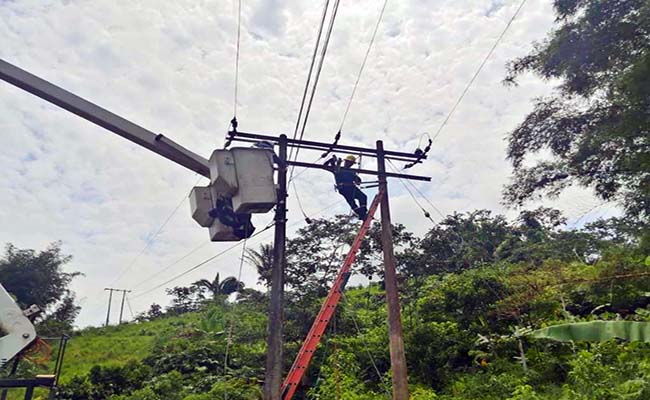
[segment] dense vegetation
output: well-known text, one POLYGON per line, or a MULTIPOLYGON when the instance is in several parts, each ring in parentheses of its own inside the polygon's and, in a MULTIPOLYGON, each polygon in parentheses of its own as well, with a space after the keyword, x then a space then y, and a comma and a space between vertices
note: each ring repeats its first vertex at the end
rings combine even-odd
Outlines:
POLYGON ((547 80, 555 80, 560 83, 553 95, 537 100, 534 109, 510 135, 508 153, 515 172, 512 182, 503 193, 507 202, 520 204, 541 194, 555 196, 572 183, 591 188, 604 200, 618 202, 630 216, 647 221, 650 217, 650 5, 647 0, 554 0, 558 26, 543 43, 536 43, 533 52, 510 63, 507 82, 514 83, 517 76, 526 72, 532 72, 547 80), (531 164, 527 157, 545 150, 551 155, 531 164))
MULTIPOLYGON (((531 330, 559 323, 598 320, 650 321, 650 244, 642 231, 618 219, 595 222, 580 230, 563 230, 561 216, 554 210, 543 209, 524 213, 513 222, 485 211, 450 216, 421 239, 408 234, 402 226, 395 227, 404 239, 398 253, 406 349, 413 399, 644 399, 650 396, 650 344, 616 339, 600 342, 560 342, 530 337, 531 330)), ((69 348, 59 399, 182 400, 259 398, 264 372, 267 300, 264 294, 219 278, 169 290, 173 302, 165 310, 155 304, 135 322, 116 327, 86 329, 75 333, 69 348), (237 303, 227 300, 232 287, 241 289, 237 303)), ((317 353, 299 398, 315 399, 383 399, 390 388, 385 299, 380 278, 377 283, 349 289, 328 334, 317 353)), ((286 327, 287 370, 318 309, 328 280, 319 278, 330 272, 331 249, 351 239, 343 235, 321 236, 322 248, 315 248, 303 237, 335 222, 351 232, 358 224, 341 217, 318 221, 298 232, 298 241, 313 250, 304 256, 314 259, 313 281, 304 291, 292 290, 287 298, 286 327)), ((357 265, 357 273, 372 275, 379 252, 371 236, 364 245, 365 261, 357 265)), ((39 372, 34 366, 24 373, 39 372)))
POLYGON ((63 267, 72 260, 71 256, 63 254, 60 243, 54 242, 46 249, 39 252, 27 249, 19 249, 11 244, 6 244, 4 256, 0 260, 0 281, 7 291, 15 297, 18 305, 24 309, 35 304, 41 311, 35 321, 38 325, 40 334, 45 336, 71 330, 74 321, 80 309, 75 303, 75 295, 69 288, 71 281, 81 273, 75 272, 64 272, 63 267))

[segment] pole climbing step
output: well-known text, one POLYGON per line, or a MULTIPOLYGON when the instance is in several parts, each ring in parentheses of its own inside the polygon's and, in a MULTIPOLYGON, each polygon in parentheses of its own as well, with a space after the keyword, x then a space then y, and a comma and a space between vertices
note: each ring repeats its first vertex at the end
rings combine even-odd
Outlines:
POLYGON ((361 244, 369 229, 374 215, 378 207, 384 192, 380 191, 373 200, 368 211, 367 217, 362 224, 360 229, 355 238, 340 270, 302 346, 282 386, 282 400, 291 400, 298 386, 308 367, 321 338, 327 327, 336 309, 349 278, 351 274, 350 269, 355 260, 361 244))

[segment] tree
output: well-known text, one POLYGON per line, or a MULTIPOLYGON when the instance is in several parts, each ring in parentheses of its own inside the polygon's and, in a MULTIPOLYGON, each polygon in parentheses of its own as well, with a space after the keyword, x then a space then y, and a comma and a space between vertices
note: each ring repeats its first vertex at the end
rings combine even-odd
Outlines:
POLYGON ((246 249, 245 260, 256 267, 259 276, 258 283, 264 283, 267 287, 270 286, 272 267, 273 269, 273 245, 269 244, 262 244, 258 250, 252 249, 246 249))
POLYGON ((164 314, 160 305, 156 303, 152 303, 148 311, 139 313, 134 319, 139 322, 150 321, 162 317, 164 314))
POLYGON ((43 324, 49 326, 46 330, 52 334, 52 329, 59 330, 69 330, 80 309, 74 302, 74 294, 69 288, 71 281, 82 273, 76 272, 63 272, 64 266, 71 261, 72 257, 62 253, 60 241, 51 244, 44 250, 39 252, 29 249, 19 249, 10 243, 6 245, 5 254, 0 261, 0 281, 7 291, 16 297, 18 305, 23 309, 35 303, 44 312, 39 321, 43 324))
POLYGON ((193 285, 199 288, 207 290, 212 293, 212 298, 216 299, 220 296, 228 296, 233 293, 238 292, 242 290, 244 286, 243 282, 238 281, 236 277, 228 277, 221 281, 220 280, 220 275, 221 274, 217 273, 215 278, 212 282, 206 279, 202 279, 193 283, 193 285))
POLYGON ((625 209, 628 216, 646 220, 650 219, 650 4, 645 0, 554 0, 558 26, 543 43, 536 43, 531 54, 510 62, 506 83, 514 83, 517 76, 525 72, 532 72, 547 80, 556 79, 561 82, 555 95, 537 100, 533 110, 509 136, 508 157, 514 167, 513 181, 503 190, 506 203, 520 205, 530 199, 543 195, 556 196, 572 183, 591 188, 600 198, 619 202, 625 209), (549 151, 552 157, 528 166, 526 158, 543 150, 549 151))
MULTIPOLYGON (((310 293, 320 296, 326 294, 361 226, 356 218, 346 215, 338 215, 328 219, 315 219, 308 225, 298 230, 295 236, 287 240, 287 264, 285 280, 288 287, 304 295, 310 293)), ((373 224, 362 243, 353 268, 353 273, 359 273, 371 279, 383 275, 382 261, 381 230, 380 224, 373 224)), ((273 249, 271 245, 262 245, 259 250, 248 251, 247 260, 257 267, 261 281, 268 284, 272 267, 273 249)), ((403 246, 408 247, 415 239, 400 223, 393 226, 393 243, 398 250, 403 246)), ((399 263, 401 253, 397 250, 396 255, 399 263)))
POLYGON ((198 310, 199 302, 205 298, 201 295, 201 291, 199 287, 193 285, 188 287, 178 286, 171 289, 166 289, 166 293, 171 296, 173 296, 171 306, 167 307, 167 311, 176 314, 181 314, 198 310))
POLYGON ((410 265, 411 269, 407 270, 408 275, 414 277, 430 275, 437 273, 456 271, 468 268, 481 263, 488 263, 494 261, 497 248, 508 236, 513 234, 513 230, 503 216, 493 216, 489 210, 478 210, 464 214, 456 214, 450 215, 430 230, 420 243, 421 255, 410 265))

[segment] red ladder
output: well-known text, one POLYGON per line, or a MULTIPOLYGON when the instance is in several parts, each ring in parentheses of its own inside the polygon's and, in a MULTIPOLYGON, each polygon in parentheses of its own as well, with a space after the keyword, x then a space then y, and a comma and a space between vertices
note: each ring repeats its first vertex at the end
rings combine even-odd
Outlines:
POLYGON ((336 309, 345 287, 351 274, 350 269, 355 260, 358 251, 368 231, 374 215, 378 207, 383 191, 380 191, 374 199, 368 211, 367 217, 362 224, 360 230, 355 238, 340 270, 296 358, 282 386, 282 400, 290 400, 297 389, 300 382, 306 371, 323 334, 336 309))

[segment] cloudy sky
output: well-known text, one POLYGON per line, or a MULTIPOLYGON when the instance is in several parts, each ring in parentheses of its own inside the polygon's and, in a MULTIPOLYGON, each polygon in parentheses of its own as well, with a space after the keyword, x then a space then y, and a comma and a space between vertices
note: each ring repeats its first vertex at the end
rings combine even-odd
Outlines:
MULTIPOLYGON (((73 285, 83 309, 78 325, 99 325, 105 317, 108 286, 131 289, 133 312, 145 310, 151 302, 168 303, 163 289, 147 290, 232 245, 228 243, 207 243, 208 233, 191 220, 186 196, 193 185, 207 180, 117 136, 7 84, 0 81, 0 166, 0 244, 10 242, 21 248, 41 249, 60 239, 65 252, 75 257, 67 269, 85 273, 73 285), (180 208, 156 236, 161 225, 181 202, 180 208)), ((0 57, 158 133, 162 133, 205 157, 223 144, 224 132, 233 113, 234 66, 237 6, 235 1, 193 0, 0 0, 0 57)), ((381 138, 389 149, 413 151, 422 133, 435 131, 518 6, 520 0, 390 0, 340 141, 371 146, 381 138)), ((513 215, 500 204, 500 190, 511 172, 505 158, 505 136, 531 109, 531 99, 551 92, 553 84, 525 75, 516 89, 502 86, 506 61, 528 53, 534 40, 542 40, 553 26, 551 1, 529 0, 433 147, 429 161, 411 171, 432 176, 432 183, 417 185, 443 214, 484 208, 513 215)), ((243 0, 238 117, 241 130, 269 134, 292 133, 323 3, 310 1, 243 0)), ((305 138, 329 141, 337 131, 383 0, 343 1, 340 7, 305 138)), ((315 217, 347 211, 332 187, 331 175, 309 170, 295 180, 306 212, 315 217)), ((602 204, 584 190, 572 190, 557 201, 545 203, 564 209, 571 227, 616 211, 611 205, 602 204)), ((431 227, 397 180, 391 187, 393 218, 420 235, 431 227)), ((237 275, 239 247, 172 283, 185 285, 203 277, 237 275)), ((292 190, 289 221, 291 231, 304 225, 292 190)), ((256 283, 254 267, 244 265, 243 279, 249 286, 256 283)), ((272 240, 271 229, 249 242, 250 247, 272 240)), ((256 226, 265 227, 272 215, 255 216, 256 226)), ((318 156, 304 151, 300 157, 309 162, 318 156)))

